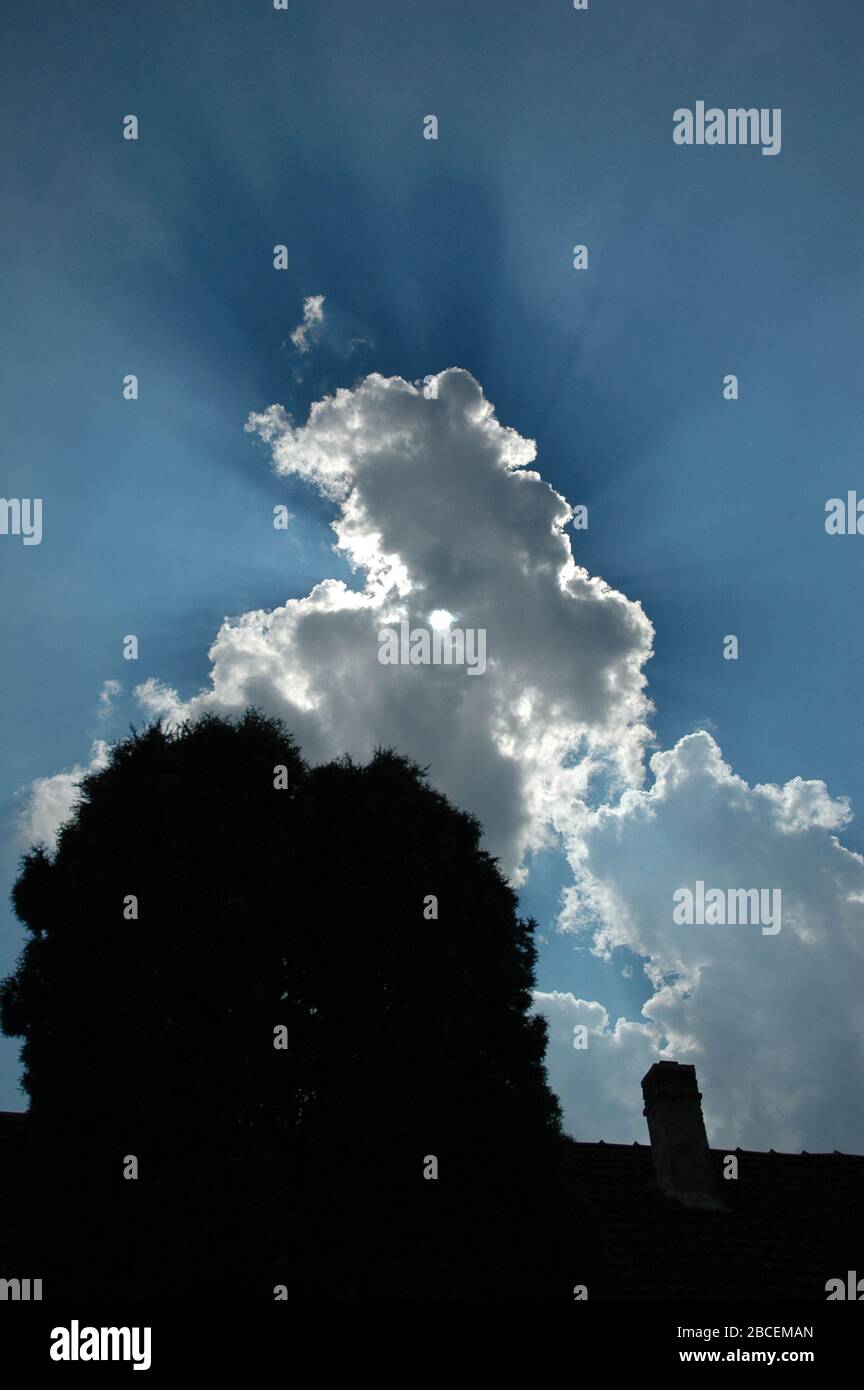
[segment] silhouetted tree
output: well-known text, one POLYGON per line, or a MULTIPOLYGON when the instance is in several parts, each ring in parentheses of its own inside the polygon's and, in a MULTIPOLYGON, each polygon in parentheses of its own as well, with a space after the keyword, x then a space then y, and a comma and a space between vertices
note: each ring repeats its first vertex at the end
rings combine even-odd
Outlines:
POLYGON ((26 857, 12 897, 30 935, 15 973, 0 988, 3 1031, 23 1038, 24 1081, 37 1140, 28 1207, 33 1257, 49 1290, 92 1296, 269 1298, 284 1283, 291 1298, 563 1298, 585 1271, 585 1238, 561 1181, 559 1111, 543 1071, 545 1024, 529 1012, 535 955, 530 924, 518 919, 516 898, 479 842, 480 825, 428 786, 419 767, 383 751, 363 768, 346 760, 309 770, 282 724, 252 711, 236 722, 209 717, 171 733, 152 727, 115 747, 108 768, 83 780, 77 813, 63 830, 53 858, 40 848, 26 857), (438 898, 438 919, 423 916, 428 894, 438 898), (287 1049, 274 1048, 274 1029, 287 1027, 287 1049), (134 1155, 139 1177, 123 1177, 134 1155))

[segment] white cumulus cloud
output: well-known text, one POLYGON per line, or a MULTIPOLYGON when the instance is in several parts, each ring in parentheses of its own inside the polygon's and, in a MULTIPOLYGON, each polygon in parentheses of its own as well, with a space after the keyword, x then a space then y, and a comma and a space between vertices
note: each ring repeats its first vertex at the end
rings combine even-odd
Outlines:
POLYGON ((307 425, 295 428, 280 405, 250 417, 247 427, 270 446, 276 473, 303 478, 334 504, 336 546, 363 579, 359 590, 328 579, 303 598, 225 622, 211 649, 211 687, 183 705, 176 693, 150 681, 143 691, 148 710, 176 718, 208 711, 235 712, 251 703, 284 718, 313 762, 344 753, 367 758, 377 745, 391 745, 429 767, 433 783, 481 818, 490 848, 517 879, 525 851, 544 842, 554 806, 589 795, 592 778, 602 772, 607 785, 631 786, 641 781, 649 705, 642 668, 651 650, 652 628, 640 607, 576 564, 565 527, 572 513, 568 503, 532 469, 536 445, 500 423, 474 378, 453 368, 439 375, 435 400, 400 378, 367 377, 355 390, 342 390, 312 406, 307 425), (430 613, 458 614, 460 627, 486 630, 487 671, 473 680, 458 666, 386 666, 378 661, 378 630, 403 620, 428 630, 430 613))
POLYGON ((324 321, 324 314, 323 307, 325 299, 325 295, 312 295, 305 298, 303 304, 303 315, 301 323, 291 332, 290 337, 291 341, 301 353, 306 353, 309 349, 309 338, 314 329, 324 321))
POLYGON ((575 998, 571 992, 534 992, 534 1009, 545 1016, 548 1026, 547 1069, 550 1085, 560 1099, 568 1130, 582 1141, 646 1142, 640 1081, 654 1061, 665 1055, 658 1050, 658 1034, 653 1024, 622 1019, 611 1028, 608 1012, 601 1003, 575 998), (587 1030, 584 1047, 577 1048, 575 1029, 581 1025, 587 1030))
POLYGON ((120 682, 115 679, 106 679, 103 684, 99 697, 99 703, 97 717, 101 719, 107 718, 112 711, 114 698, 121 693, 122 687, 120 682))
MULTIPOLYGON (((795 778, 784 786, 747 784, 724 762, 715 738, 702 730, 652 758, 653 786, 625 791, 616 806, 570 808, 559 818, 577 884, 569 893, 561 924, 569 930, 588 932, 600 954, 622 945, 645 957, 655 992, 643 1009, 658 1048, 663 1041, 671 1056, 696 1064, 710 1136, 719 1143, 776 1149, 861 1148, 864 1132, 860 1079, 864 1062, 864 1014, 859 1001, 864 968, 864 858, 844 848, 835 833, 847 823, 851 812, 846 799, 832 799, 823 783, 795 778), (680 925, 673 923, 673 893, 701 880, 707 888, 781 890, 781 931, 764 935, 759 925, 680 925)), ((584 1100, 570 1064, 570 1114, 591 1106, 591 1081, 584 1100)), ((598 1073, 607 1074, 609 1042, 600 1037, 594 1052, 598 1073)), ((604 1136, 625 1141, 644 1137, 644 1121, 635 1132, 626 1126, 604 1136)), ((638 1096, 638 1068, 627 1076, 626 1087, 638 1096)), ((591 1058, 574 1054, 585 1071, 591 1071, 591 1058)))
POLYGON ((18 817, 17 834, 21 843, 29 847, 38 843, 44 844, 49 850, 54 847, 58 831, 71 815, 77 802, 79 783, 86 775, 99 771, 107 765, 109 744, 101 739, 93 742, 88 766, 77 765, 53 775, 35 779, 24 792, 25 800, 18 817))

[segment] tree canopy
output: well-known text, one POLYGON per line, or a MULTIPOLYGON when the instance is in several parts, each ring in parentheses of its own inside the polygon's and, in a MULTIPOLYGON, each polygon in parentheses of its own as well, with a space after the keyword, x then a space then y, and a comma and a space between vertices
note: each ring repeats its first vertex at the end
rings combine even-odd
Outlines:
POLYGON ((16 970, 0 987, 0 1020, 6 1033, 19 1036, 36 1142, 29 1198, 30 1240, 48 1291, 82 1296, 272 1298, 280 1285, 290 1298, 569 1298, 581 1233, 561 1185, 559 1109, 544 1077, 545 1023, 530 1011, 535 955, 531 923, 519 919, 517 898, 480 842, 481 826, 429 785, 422 769, 392 751, 379 751, 365 767, 345 760, 310 769, 284 725, 251 710, 236 721, 210 717, 171 731, 153 726, 115 746, 108 767, 82 781, 79 805, 52 854, 38 847, 25 857, 12 899, 29 935, 16 970))

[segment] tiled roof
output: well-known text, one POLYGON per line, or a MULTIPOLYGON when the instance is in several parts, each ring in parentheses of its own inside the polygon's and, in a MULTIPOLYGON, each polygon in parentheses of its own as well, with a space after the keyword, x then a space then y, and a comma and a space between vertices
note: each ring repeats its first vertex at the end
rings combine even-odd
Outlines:
POLYGON ((595 1216, 605 1246, 600 1258, 607 1275, 600 1297, 635 1300, 705 1298, 716 1299, 807 1299, 825 1301, 825 1282, 857 1269, 864 1275, 864 1156, 838 1154, 798 1154, 711 1149, 719 1194, 727 1210, 715 1211, 690 1207, 663 1194, 656 1185, 650 1146, 570 1142, 568 1164, 574 1191, 595 1216), (723 1159, 732 1152, 738 1160, 738 1179, 723 1180, 723 1159))

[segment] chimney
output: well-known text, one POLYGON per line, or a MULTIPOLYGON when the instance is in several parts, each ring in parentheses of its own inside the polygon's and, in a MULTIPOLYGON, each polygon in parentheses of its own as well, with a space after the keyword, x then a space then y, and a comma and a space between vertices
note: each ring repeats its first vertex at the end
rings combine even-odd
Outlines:
POLYGON ((654 1166, 658 1185, 667 1195, 677 1197, 688 1205, 722 1209, 709 1151, 694 1066, 668 1061, 654 1063, 642 1081, 644 1111, 648 1124, 654 1166))

